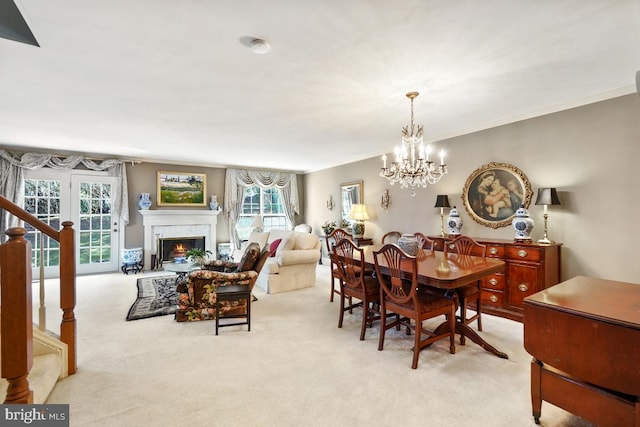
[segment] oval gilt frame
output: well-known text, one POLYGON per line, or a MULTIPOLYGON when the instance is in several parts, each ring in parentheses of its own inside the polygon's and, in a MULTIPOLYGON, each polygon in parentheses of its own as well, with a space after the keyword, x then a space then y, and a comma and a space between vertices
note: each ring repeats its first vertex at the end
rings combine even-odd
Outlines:
POLYGON ((467 178, 463 189, 462 198, 465 208, 473 220, 483 225, 494 229, 510 225, 517 209, 522 205, 528 209, 532 196, 532 189, 529 181, 525 174, 517 167, 504 163, 492 162, 477 169, 467 178))

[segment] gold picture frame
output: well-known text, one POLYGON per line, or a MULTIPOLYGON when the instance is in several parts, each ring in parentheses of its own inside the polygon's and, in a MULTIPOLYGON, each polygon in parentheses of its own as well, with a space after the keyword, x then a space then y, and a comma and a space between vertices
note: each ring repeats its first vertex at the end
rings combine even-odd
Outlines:
POLYGON ((530 183, 527 177, 518 167, 504 163, 492 162, 477 169, 467 178, 463 189, 462 198, 465 208, 473 220, 485 226, 493 228, 505 227, 510 225, 517 209, 521 206, 528 208, 532 197, 532 191, 530 183))
POLYGON ((206 206, 206 174, 183 172, 157 171, 157 202, 158 206, 206 206))

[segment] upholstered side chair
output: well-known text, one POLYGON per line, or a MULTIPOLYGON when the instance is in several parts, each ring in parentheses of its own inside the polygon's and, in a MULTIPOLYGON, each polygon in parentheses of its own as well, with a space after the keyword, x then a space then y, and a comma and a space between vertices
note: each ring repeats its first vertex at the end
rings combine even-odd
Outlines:
MULTIPOLYGON (((216 307, 216 289, 221 286, 238 285, 247 285, 252 291, 257 278, 269 255, 269 250, 260 251, 259 243, 251 243, 246 249, 240 262, 236 263, 216 260, 206 263, 201 270, 194 271, 189 274, 187 280, 177 285, 178 297, 178 305, 175 316, 176 321, 193 321, 214 319, 216 307)), ((226 301, 222 303, 220 308, 221 316, 234 316, 246 314, 246 301, 241 301, 226 301)))

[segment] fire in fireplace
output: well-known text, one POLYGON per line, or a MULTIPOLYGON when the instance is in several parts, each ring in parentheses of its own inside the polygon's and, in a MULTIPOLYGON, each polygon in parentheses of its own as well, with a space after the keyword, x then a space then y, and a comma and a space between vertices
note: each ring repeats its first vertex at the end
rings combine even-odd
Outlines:
POLYGON ((205 249, 205 236, 199 236, 197 237, 184 237, 162 238, 158 240, 158 252, 161 262, 174 262, 175 257, 181 257, 185 256, 185 253, 191 249, 205 249))

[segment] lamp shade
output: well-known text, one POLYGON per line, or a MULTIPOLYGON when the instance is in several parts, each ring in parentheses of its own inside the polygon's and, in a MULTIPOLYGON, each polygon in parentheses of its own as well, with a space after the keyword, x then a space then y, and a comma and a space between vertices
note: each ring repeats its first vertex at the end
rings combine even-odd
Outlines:
POLYGON ((252 227, 262 227, 264 226, 262 217, 259 215, 255 215, 257 216, 254 216, 251 226, 252 227))
POLYGON ((535 204, 538 205, 561 205, 557 193, 556 188, 539 188, 538 191, 537 198, 535 204))
POLYGON ((369 218, 369 217, 366 210, 366 206, 363 204, 353 204, 351 208, 351 210, 349 214, 348 219, 361 221, 370 219, 369 218))
POLYGON ((437 198, 434 207, 439 208, 446 207, 450 207, 449 198, 448 200, 448 195, 437 195, 437 198))

